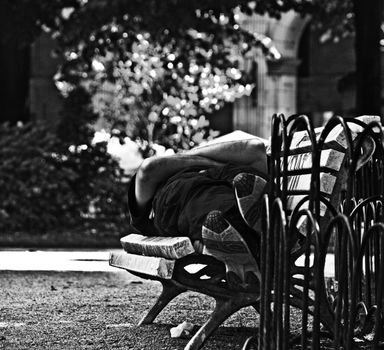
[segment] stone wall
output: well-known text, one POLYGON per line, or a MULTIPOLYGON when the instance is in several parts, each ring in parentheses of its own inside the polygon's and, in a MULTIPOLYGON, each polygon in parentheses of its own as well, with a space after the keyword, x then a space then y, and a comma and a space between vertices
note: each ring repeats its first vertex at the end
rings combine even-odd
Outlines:
POLYGON ((256 85, 257 103, 252 102, 253 96, 245 97, 235 102, 234 113, 234 128, 248 132, 264 138, 268 138, 270 134, 270 124, 271 118, 274 113, 283 113, 287 116, 297 112, 297 69, 299 62, 297 58, 297 50, 302 31, 309 19, 298 16, 292 11, 282 15, 280 20, 273 19, 267 16, 256 15, 249 17, 245 17, 241 19, 241 26, 250 31, 265 35, 271 38, 278 51, 282 54, 282 58, 275 62, 268 61, 265 56, 259 49, 253 57, 247 57, 246 60, 253 60, 257 62, 258 70, 256 85))
MULTIPOLYGON (((327 117, 335 113, 345 116, 354 116, 355 83, 350 77, 355 69, 354 37, 347 37, 336 42, 328 41, 323 44, 320 40, 320 33, 313 30, 309 27, 310 17, 303 18, 292 11, 282 15, 280 20, 273 19, 266 16, 254 16, 243 19, 242 26, 251 31, 260 33, 270 37, 283 57, 277 62, 268 61, 263 54, 256 54, 252 59, 257 62, 259 69, 256 86, 257 90, 257 107, 251 101, 251 97, 245 97, 235 102, 234 107, 234 128, 249 132, 265 138, 270 135, 270 118, 275 113, 283 113, 287 116, 295 113, 306 114, 311 117, 315 126, 319 126, 325 122, 327 117), (299 49, 304 40, 308 41, 306 46, 299 49), (305 70, 299 69, 301 64, 306 64, 305 70)), ((381 75, 384 82, 384 68, 381 75)), ((382 61, 384 65, 384 52, 382 61)))

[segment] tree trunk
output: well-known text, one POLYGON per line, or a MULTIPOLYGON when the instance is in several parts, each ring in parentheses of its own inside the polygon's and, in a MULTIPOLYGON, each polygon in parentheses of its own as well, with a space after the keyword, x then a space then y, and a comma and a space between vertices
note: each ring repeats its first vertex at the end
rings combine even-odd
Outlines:
POLYGON ((356 64, 356 115, 366 114, 381 115, 381 55, 380 44, 382 11, 382 0, 353 0, 354 5, 355 23, 356 35, 355 42, 356 64))
POLYGON ((20 38, 16 35, 11 35, 14 24, 12 20, 12 14, 7 2, 1 2, 0 7, 0 19, 1 23, 0 38, 0 106, 0 123, 7 122, 14 124, 19 121, 26 122, 29 118, 29 111, 28 100, 29 90, 30 68, 30 45, 21 45, 20 38))

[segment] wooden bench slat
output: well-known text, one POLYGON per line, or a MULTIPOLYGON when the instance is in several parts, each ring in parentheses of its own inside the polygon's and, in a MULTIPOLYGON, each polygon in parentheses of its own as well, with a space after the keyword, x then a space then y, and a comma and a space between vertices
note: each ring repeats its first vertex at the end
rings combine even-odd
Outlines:
POLYGON ((134 272, 142 273, 151 276, 164 279, 170 279, 172 278, 175 262, 175 261, 162 258, 151 257, 133 254, 128 253, 123 251, 118 253, 113 252, 110 254, 109 265, 119 268, 125 269, 134 272))
POLYGON ((126 252, 136 254, 155 257, 162 257, 168 259, 178 259, 196 252, 189 237, 152 237, 136 234, 130 234, 120 239, 123 248, 126 252))
MULTIPOLYGON (((311 181, 311 174, 301 174, 303 175, 288 176, 288 180, 287 189, 292 191, 297 190, 311 191, 313 189, 311 181)), ((333 175, 328 173, 320 173, 320 191, 328 194, 332 193, 337 177, 333 175)))
MULTIPOLYGON (((345 153, 332 149, 328 149, 321 152, 320 167, 325 168, 336 171, 338 171, 340 168, 345 155, 345 153)), ((296 169, 306 170, 310 173, 312 170, 312 154, 308 152, 304 152, 288 156, 287 163, 288 171, 298 170, 296 169)), ((281 159, 281 166, 283 166, 283 159, 281 159)))
MULTIPOLYGON (((304 195, 294 195, 290 196, 287 196, 287 211, 290 213, 295 209, 298 204, 304 197, 304 195)), ((324 216, 325 213, 327 209, 327 206, 322 202, 320 202, 320 216, 324 216)), ((301 209, 307 209, 308 207, 308 201, 305 201, 300 208, 301 209)))

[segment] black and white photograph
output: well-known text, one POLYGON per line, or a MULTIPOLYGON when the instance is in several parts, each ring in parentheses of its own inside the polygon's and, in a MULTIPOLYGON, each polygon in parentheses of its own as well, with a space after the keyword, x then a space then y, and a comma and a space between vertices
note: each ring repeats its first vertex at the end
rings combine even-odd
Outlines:
POLYGON ((384 1, 382 0, 0 0, 0 350, 350 350, 384 350, 384 1))

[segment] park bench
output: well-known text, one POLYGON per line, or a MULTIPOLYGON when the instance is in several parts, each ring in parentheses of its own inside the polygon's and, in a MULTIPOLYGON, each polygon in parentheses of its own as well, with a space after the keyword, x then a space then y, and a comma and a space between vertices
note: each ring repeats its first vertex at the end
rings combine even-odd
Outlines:
MULTIPOLYGON (((263 306, 259 301, 263 298, 259 289, 252 289, 244 291, 232 291, 227 285, 224 265, 212 257, 197 253, 190 239, 186 237, 148 237, 136 234, 129 234, 121 239, 123 251, 110 254, 110 265, 124 269, 141 278, 159 281, 163 287, 162 291, 155 304, 141 320, 139 325, 152 323, 156 317, 170 301, 183 292, 194 291, 213 297, 217 303, 206 323, 202 325, 186 346, 186 350, 200 349, 208 337, 232 314, 244 307, 253 306, 258 312, 263 306)), ((308 207, 308 202, 304 199, 313 191, 311 174, 313 169, 311 143, 306 130, 295 132, 290 140, 289 155, 285 161, 279 154, 278 158, 286 172, 276 171, 276 164, 271 164, 273 188, 283 188, 284 208, 288 218, 300 209, 308 207), (285 176, 287 181, 282 181, 285 176)), ((335 125, 326 138, 319 162, 320 169, 319 178, 319 194, 326 200, 313 210, 318 210, 320 226, 325 226, 330 216, 330 207, 337 208, 341 203, 342 193, 348 172, 347 141, 343 128, 339 125, 335 125)), ((298 222, 295 241, 291 245, 293 270, 292 274, 298 275, 304 272, 294 264, 303 252, 304 242, 308 234, 308 220, 304 219, 298 222)), ((381 120, 374 116, 363 116, 358 118, 361 125, 353 123, 349 125, 353 142, 357 140, 363 124, 381 120)), ((364 144, 358 166, 362 166, 375 149, 374 145, 368 137, 364 144)), ((303 307, 300 281, 290 302, 299 308, 303 307)), ((323 322, 327 328, 332 328, 333 316, 328 309, 324 308, 323 322)), ((280 151, 284 144, 281 140, 274 140, 277 136, 272 133, 270 153, 277 147, 280 151)), ((314 135, 318 138, 323 128, 317 128, 314 135)), ((271 198, 280 195, 280 193, 270 193, 271 198)), ((264 268, 267 263, 262 261, 264 268)))

